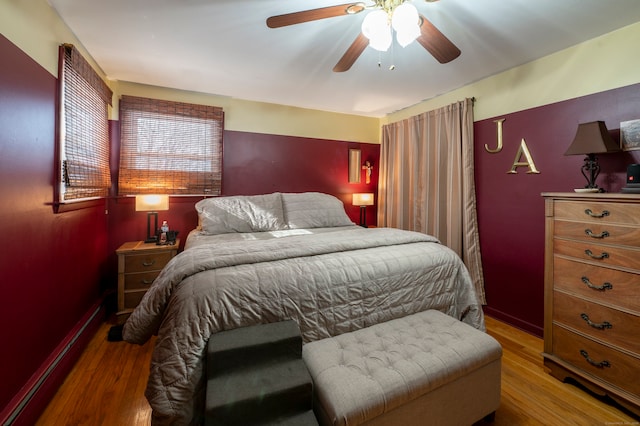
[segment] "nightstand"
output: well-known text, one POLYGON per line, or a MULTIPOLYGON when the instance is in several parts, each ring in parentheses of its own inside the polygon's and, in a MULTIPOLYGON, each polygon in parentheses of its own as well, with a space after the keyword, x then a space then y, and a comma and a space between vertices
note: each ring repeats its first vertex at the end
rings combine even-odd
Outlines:
POLYGON ((118 322, 123 322, 138 304, 155 279, 163 268, 178 252, 180 242, 178 238, 174 245, 158 245, 141 241, 125 242, 116 251, 118 258, 118 322))

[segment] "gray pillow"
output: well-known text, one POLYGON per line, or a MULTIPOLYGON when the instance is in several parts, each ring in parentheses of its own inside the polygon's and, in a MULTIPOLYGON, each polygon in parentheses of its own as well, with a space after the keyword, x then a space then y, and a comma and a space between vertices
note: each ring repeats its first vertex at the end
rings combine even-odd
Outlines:
POLYGON ((283 211, 282 198, 281 193, 246 196, 236 196, 209 198, 199 201, 195 206, 198 214, 201 231, 209 235, 213 235, 237 232, 261 232, 272 231, 286 228, 283 211))
POLYGON ((343 202, 331 195, 317 192, 306 192, 304 193, 282 193, 282 200, 286 223, 290 229, 331 227, 354 225, 345 212, 343 202))

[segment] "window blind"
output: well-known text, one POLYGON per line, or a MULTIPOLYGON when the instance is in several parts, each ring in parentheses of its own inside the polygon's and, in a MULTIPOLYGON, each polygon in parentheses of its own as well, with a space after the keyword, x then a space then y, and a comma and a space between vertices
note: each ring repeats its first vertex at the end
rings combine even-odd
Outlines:
POLYGON ((149 193, 203 195, 217 195, 221 194, 222 168, 222 140, 224 117, 222 108, 209 106, 129 96, 123 96, 120 102, 120 116, 121 138, 118 195, 129 195, 149 193))
POLYGON ((108 105, 111 105, 112 92, 100 77, 72 44, 60 45, 59 57, 60 65, 60 139, 59 159, 61 180, 59 194, 56 198, 61 202, 108 196, 111 185, 109 162, 109 152, 108 105))

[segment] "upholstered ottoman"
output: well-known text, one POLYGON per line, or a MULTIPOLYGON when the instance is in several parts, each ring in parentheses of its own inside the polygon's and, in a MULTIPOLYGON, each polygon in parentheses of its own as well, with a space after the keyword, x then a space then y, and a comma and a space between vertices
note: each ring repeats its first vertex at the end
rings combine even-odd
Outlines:
POLYGON ((435 310, 430 310, 334 337, 308 343, 303 346, 303 357, 314 381, 314 410, 321 425, 469 425, 495 412, 500 402, 500 383, 502 349, 497 341, 485 333, 435 310))

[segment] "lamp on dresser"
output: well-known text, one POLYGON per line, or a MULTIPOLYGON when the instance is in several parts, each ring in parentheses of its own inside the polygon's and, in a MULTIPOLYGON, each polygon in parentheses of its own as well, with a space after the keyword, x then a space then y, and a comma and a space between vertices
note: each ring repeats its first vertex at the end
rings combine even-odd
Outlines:
POLYGON ((359 221, 360 221, 359 225, 366 228, 367 227, 366 222, 366 206, 370 206, 374 204, 374 193, 353 193, 352 196, 352 205, 360 207, 360 216, 359 221))
POLYGON ((147 234, 145 243, 154 243, 157 241, 157 237, 156 233, 158 229, 158 211, 165 211, 169 209, 169 195, 146 194, 144 195, 135 195, 135 211, 147 211, 147 234), (152 216, 154 220, 153 229, 151 226, 151 220, 152 216))
POLYGON ((596 121, 592 122, 584 123, 579 124, 576 134, 572 143, 564 155, 586 155, 581 171, 587 182, 584 188, 583 192, 604 192, 595 182, 600 172, 600 167, 598 163, 596 154, 620 151, 619 147, 612 139, 604 122, 602 121, 596 121))

